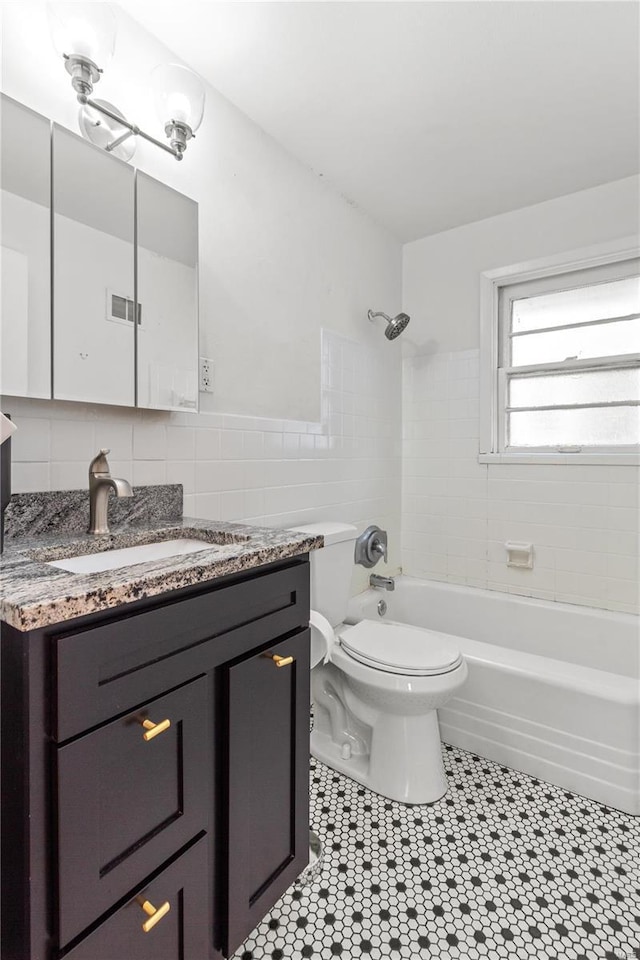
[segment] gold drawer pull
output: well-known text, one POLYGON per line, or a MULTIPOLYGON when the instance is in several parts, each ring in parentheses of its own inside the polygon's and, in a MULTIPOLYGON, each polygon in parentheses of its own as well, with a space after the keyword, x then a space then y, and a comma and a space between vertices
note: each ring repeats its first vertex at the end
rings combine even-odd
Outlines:
POLYGON ((149 919, 142 924, 142 928, 145 933, 150 932, 153 928, 171 909, 170 904, 168 901, 163 904, 158 908, 155 908, 147 899, 141 905, 143 911, 148 915, 149 919))
POLYGON ((284 667, 293 663, 295 658, 292 656, 282 657, 271 653, 270 657, 278 668, 284 667))
POLYGON ((143 739, 148 742, 171 727, 171 723, 170 719, 166 719, 156 724, 147 719, 142 722, 142 726, 144 727, 146 732, 143 735, 143 739))

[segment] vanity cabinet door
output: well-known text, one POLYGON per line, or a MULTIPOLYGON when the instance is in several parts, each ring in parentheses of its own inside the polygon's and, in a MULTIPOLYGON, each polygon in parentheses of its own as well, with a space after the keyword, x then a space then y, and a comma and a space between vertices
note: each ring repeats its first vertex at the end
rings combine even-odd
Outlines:
POLYGON ((211 788, 210 763, 210 728, 206 678, 200 678, 123 716, 57 750, 58 896, 59 941, 63 947, 208 826, 209 811, 207 797, 211 788))
POLYGON ((228 727, 228 747, 226 777, 227 795, 227 898, 228 910, 225 955, 230 956, 307 865, 309 845, 309 634, 306 630, 226 668, 228 727), (292 658, 292 662, 277 667, 274 657, 292 658))
POLYGON ((151 882, 141 887, 133 897, 65 956, 65 960, 205 960, 210 956, 208 935, 210 923, 206 879, 208 867, 206 841, 200 840, 151 882), (155 923, 141 905, 148 904, 147 910, 155 908, 161 916, 155 923))

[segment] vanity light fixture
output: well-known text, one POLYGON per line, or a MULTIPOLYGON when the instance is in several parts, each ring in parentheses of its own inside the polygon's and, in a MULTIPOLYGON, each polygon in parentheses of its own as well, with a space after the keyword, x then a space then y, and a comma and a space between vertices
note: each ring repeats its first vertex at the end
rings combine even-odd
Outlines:
POLYGON ((54 46, 63 58, 80 105, 80 128, 83 136, 122 159, 129 160, 133 154, 131 138, 138 136, 170 153, 178 160, 182 160, 188 141, 194 137, 203 117, 205 95, 202 83, 193 71, 179 64, 164 64, 153 70, 152 79, 156 109, 170 143, 158 140, 130 121, 110 102, 90 98, 94 87, 114 53, 116 33, 116 19, 109 3, 99 2, 74 2, 52 2, 47 4, 50 29, 54 46))
POLYGON ((189 139, 193 138, 202 121, 204 111, 205 95, 203 86, 198 76, 188 68, 179 64, 169 63, 156 67, 151 76, 157 115, 164 124, 165 133, 177 158, 181 159, 189 139))

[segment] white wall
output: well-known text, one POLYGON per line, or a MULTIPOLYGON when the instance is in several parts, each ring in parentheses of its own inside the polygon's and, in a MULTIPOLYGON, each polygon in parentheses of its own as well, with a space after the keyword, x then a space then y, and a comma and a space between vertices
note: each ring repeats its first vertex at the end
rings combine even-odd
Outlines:
MULTIPOLYGON (((398 572, 400 531, 400 365, 391 354, 359 344, 331 331, 322 331, 322 416, 318 422, 229 415, 165 414, 95 405, 3 398, 2 409, 10 413, 19 427, 12 440, 14 491, 86 488, 88 463, 101 446, 112 450, 109 460, 113 475, 130 479, 135 484, 182 483, 185 489, 185 515, 214 519, 241 520, 280 528, 330 518, 356 524, 361 529, 374 521, 390 531, 389 567, 380 562, 378 571, 398 572)), ((369 572, 360 567, 354 570, 354 591, 365 588, 369 572)))
MULTIPOLYGON (((390 345, 365 319, 368 306, 395 312, 401 300, 401 251, 398 243, 332 191, 209 87, 205 123, 181 165, 145 144, 138 149, 137 165, 200 202, 202 353, 215 359, 216 395, 202 397, 210 412, 194 417, 67 403, 3 400, 3 408, 16 415, 14 485, 15 491, 85 487, 87 464, 99 446, 111 446, 113 472, 139 483, 184 482, 187 513, 208 517, 251 519, 277 525, 334 517, 364 525, 375 520, 391 530, 391 570, 399 561, 400 437, 400 351, 407 335, 419 343, 418 355, 405 361, 404 564, 408 573, 631 611, 637 603, 637 471, 631 468, 486 466, 478 464, 478 295, 480 271, 626 235, 637 229, 638 179, 620 181, 417 241, 404 248, 404 305, 413 321, 403 340, 390 345), (534 540, 537 564, 532 572, 511 570, 504 565, 503 543, 507 538, 534 540)), ((75 130, 76 108, 67 76, 50 47, 42 3, 3 4, 3 87, 8 94, 75 130)), ((146 80, 151 67, 172 55, 122 14, 117 53, 97 93, 125 108, 136 121, 158 133, 146 80)), ((358 570, 353 586, 364 586, 367 573, 358 570)))
POLYGON ((609 183, 440 233, 406 244, 403 250, 403 307, 412 317, 411 337, 423 352, 466 350, 479 347, 479 293, 481 272, 559 253, 638 233, 640 206, 640 177, 636 176, 609 183))
MULTIPOLYGON (((399 243, 336 193, 208 85, 205 118, 182 163, 148 144, 140 143, 133 161, 140 168, 200 203, 200 307, 203 354, 215 360, 216 395, 203 398, 208 410, 317 420, 320 401, 320 326, 331 328, 355 340, 380 345, 378 336, 365 320, 368 306, 393 311, 399 309, 401 286, 401 248, 399 243)), ((27 3, 3 4, 2 88, 8 95, 77 132, 77 105, 68 77, 50 42, 44 3, 32 0, 27 3)), ((154 110, 149 75, 156 64, 176 60, 175 56, 116 6, 119 25, 115 56, 96 88, 95 96, 112 101, 144 128, 161 138, 164 132, 154 110)))
POLYGON ((629 178, 455 229, 411 243, 404 248, 404 307, 413 317, 410 331, 419 346, 404 362, 403 567, 407 574, 464 583, 515 593, 633 612, 638 609, 638 508, 639 472, 637 467, 537 465, 487 465, 478 463, 479 361, 479 278, 482 271, 638 233, 639 178, 629 178), (506 540, 533 542, 536 556, 533 571, 506 567, 506 540))
MULTIPOLYGON (((277 526, 333 518, 355 523, 362 528, 373 521, 388 527, 391 539, 390 571, 399 563, 401 352, 366 321, 368 307, 398 311, 401 299, 401 249, 399 243, 335 193, 209 86, 204 124, 180 165, 157 149, 141 143, 134 161, 142 169, 199 202, 201 354, 214 358, 215 395, 200 395, 205 411, 199 415, 159 413, 73 403, 2 399, 2 409, 13 414, 19 428, 13 443, 15 491, 85 488, 88 463, 100 446, 110 447, 112 472, 138 483, 183 482, 186 514, 210 518, 251 520, 277 526)), ((3 5, 3 89, 7 94, 75 131, 77 106, 66 72, 51 48, 42 2, 3 5)), ((114 102, 142 126, 161 137, 162 131, 151 106, 148 76, 155 64, 176 58, 124 14, 120 13, 116 55, 95 93, 114 102)), ((353 583, 362 589, 368 574, 359 567, 353 583)))

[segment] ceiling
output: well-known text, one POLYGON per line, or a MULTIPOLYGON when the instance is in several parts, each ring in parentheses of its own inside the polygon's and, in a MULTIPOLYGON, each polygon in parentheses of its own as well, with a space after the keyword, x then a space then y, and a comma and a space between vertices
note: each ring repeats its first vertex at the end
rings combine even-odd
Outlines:
POLYGON ((122 0, 120 5, 293 154, 403 242, 629 175, 639 170, 639 5, 631 0, 508 0, 450 0, 438 2, 197 2, 188 0, 122 0))

